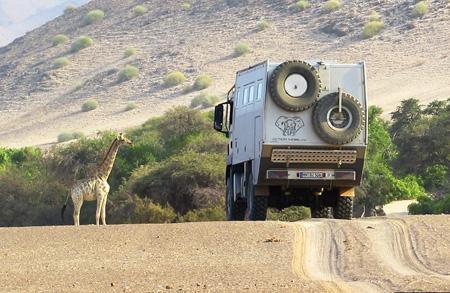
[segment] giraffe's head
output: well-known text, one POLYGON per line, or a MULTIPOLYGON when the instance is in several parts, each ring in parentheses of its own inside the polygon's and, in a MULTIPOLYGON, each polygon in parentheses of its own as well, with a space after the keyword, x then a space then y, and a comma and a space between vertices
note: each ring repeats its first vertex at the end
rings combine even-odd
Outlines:
POLYGON ((118 142, 121 144, 125 144, 132 145, 132 142, 127 138, 122 134, 124 133, 119 133, 117 137, 118 142))

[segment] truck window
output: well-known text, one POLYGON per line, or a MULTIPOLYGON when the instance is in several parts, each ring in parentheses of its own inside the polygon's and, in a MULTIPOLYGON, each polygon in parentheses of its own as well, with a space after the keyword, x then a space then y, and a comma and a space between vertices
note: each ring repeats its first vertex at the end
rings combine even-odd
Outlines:
POLYGON ((249 91, 248 87, 244 89, 244 105, 247 105, 248 104, 249 96, 249 91))
POLYGON ((236 106, 239 107, 241 106, 243 101, 242 100, 242 90, 240 89, 238 89, 237 101, 236 106))
POLYGON ((263 88, 262 83, 261 81, 258 85, 257 92, 256 100, 258 101, 262 99, 263 92, 263 88))
POLYGON ((254 99, 255 90, 255 86, 253 84, 250 88, 249 99, 249 103, 252 103, 254 99))

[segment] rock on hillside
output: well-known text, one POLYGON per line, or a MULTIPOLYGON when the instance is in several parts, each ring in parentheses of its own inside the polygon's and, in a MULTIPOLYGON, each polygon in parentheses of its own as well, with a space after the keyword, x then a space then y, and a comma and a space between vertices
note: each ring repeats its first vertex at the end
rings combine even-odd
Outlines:
POLYGON ((447 73, 449 62, 450 7, 446 0, 430 0, 428 13, 420 18, 413 17, 411 12, 415 1, 389 1, 368 0, 344 1, 341 9, 328 13, 324 12, 323 1, 311 1, 311 7, 301 12, 293 8, 294 1, 282 0, 247 1, 221 0, 191 0, 191 8, 182 4, 186 1, 130 0, 93 1, 48 23, 18 39, 0 51, 0 145, 19 146, 52 142, 60 132, 81 130, 88 134, 100 129, 120 129, 136 125, 174 105, 189 103, 196 92, 185 93, 184 88, 192 83, 199 74, 206 73, 213 77, 213 84, 206 92, 222 95, 231 87, 236 70, 268 58, 276 60, 318 58, 349 62, 364 60, 368 63, 371 102, 390 111, 404 98, 415 97, 426 101, 438 97, 445 98, 450 96, 450 77, 447 73), (362 30, 372 11, 378 11, 386 25, 380 34, 370 39, 361 39, 362 30), (164 75, 174 70, 182 70, 189 81, 170 89, 163 86, 164 75), (118 83, 118 73, 127 63, 139 67, 139 77, 118 83), (70 46, 82 34, 92 38, 94 45, 75 53, 70 53, 70 46), (104 19, 89 25, 83 25, 83 18, 92 9, 102 9, 105 13, 104 19), (248 44, 252 52, 236 59, 233 50, 239 41, 248 44), (89 112, 80 112, 81 105, 87 99, 97 99, 100 108, 89 112), (52 38, 58 34, 65 34, 70 40, 65 44, 53 47, 52 38), (70 63, 58 70, 52 62, 63 55, 70 63), (134 16, 133 9, 139 3, 149 10, 141 16, 134 16), (270 27, 262 31, 257 30, 257 22, 263 18, 269 22, 270 27), (124 51, 129 47, 137 48, 137 53, 124 59, 124 51), (123 111, 130 100, 139 107, 131 111, 123 111))

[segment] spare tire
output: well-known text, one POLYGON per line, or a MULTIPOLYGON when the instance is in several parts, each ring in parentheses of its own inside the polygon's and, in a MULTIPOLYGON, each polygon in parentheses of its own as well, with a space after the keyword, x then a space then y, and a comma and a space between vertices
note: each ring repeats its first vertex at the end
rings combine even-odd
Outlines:
POLYGON ((356 98, 346 93, 342 93, 342 111, 339 112, 339 93, 332 93, 321 98, 316 104, 313 113, 313 125, 319 137, 329 144, 340 145, 352 142, 360 133, 365 124, 365 112, 362 106, 356 98))
POLYGON ((303 61, 287 61, 276 67, 270 77, 269 86, 272 98, 277 105, 286 110, 296 112, 305 110, 311 107, 315 102, 319 96, 321 91, 321 83, 320 78, 315 68, 309 64, 303 61))

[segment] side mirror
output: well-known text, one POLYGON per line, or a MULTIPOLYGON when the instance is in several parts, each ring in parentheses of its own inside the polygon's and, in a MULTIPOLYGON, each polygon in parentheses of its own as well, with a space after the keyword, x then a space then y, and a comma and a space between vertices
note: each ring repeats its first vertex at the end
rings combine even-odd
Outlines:
POLYGON ((230 109, 230 102, 226 102, 220 104, 215 107, 214 116, 214 128, 215 130, 225 134, 228 136, 229 134, 229 125, 230 123, 229 118, 231 118, 231 113, 228 112, 232 109, 230 109), (224 108, 227 107, 226 109, 224 108))
POLYGON ((217 131, 222 132, 223 128, 223 119, 224 105, 222 104, 220 104, 215 107, 214 118, 214 129, 217 131))

